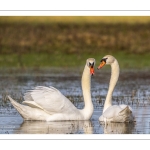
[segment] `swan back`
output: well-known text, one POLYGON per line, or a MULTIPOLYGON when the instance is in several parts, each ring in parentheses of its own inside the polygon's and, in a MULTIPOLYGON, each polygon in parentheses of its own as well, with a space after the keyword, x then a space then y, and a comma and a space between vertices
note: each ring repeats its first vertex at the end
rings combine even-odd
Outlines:
POLYGON ((133 117, 132 111, 128 105, 124 105, 123 107, 120 105, 115 105, 111 106, 105 110, 105 111, 99 119, 99 121, 103 121, 105 120, 109 122, 130 122, 134 120, 134 115, 133 117))

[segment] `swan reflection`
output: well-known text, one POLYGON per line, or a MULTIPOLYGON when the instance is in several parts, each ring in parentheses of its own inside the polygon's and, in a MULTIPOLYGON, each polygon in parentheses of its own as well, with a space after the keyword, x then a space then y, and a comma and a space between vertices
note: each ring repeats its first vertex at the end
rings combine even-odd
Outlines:
POLYGON ((103 125, 104 130, 104 134, 131 134, 134 128, 134 125, 136 124, 132 123, 120 123, 110 122, 106 125, 103 125))
POLYGON ((91 134, 93 133, 93 129, 92 122, 90 121, 65 121, 53 122, 35 121, 24 121, 21 125, 15 132, 16 134, 20 133, 18 134, 83 134, 91 134))

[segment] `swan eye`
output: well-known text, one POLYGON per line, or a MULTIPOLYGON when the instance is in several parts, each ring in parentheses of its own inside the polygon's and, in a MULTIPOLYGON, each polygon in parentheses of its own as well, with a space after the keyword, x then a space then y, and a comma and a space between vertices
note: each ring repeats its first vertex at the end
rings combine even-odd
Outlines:
POLYGON ((95 62, 90 63, 89 61, 89 67, 92 68, 93 68, 95 64, 93 63, 95 62))
POLYGON ((89 62, 89 67, 93 67, 94 66, 94 62, 92 63, 89 62))
POLYGON ((103 58, 100 62, 104 61, 106 64, 106 60, 109 58, 103 58))

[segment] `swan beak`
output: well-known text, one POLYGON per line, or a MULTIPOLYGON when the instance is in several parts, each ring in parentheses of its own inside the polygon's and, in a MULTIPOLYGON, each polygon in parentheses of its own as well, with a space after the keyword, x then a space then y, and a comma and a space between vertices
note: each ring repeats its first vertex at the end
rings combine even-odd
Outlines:
POLYGON ((92 65, 90 68, 90 74, 93 75, 94 75, 94 67, 92 65))
POLYGON ((106 63, 105 61, 102 61, 98 67, 97 69, 101 69, 106 63))

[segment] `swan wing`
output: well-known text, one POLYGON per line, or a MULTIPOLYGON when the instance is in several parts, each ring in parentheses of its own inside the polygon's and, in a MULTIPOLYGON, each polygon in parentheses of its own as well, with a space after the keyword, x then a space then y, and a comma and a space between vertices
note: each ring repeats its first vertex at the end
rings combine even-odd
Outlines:
POLYGON ((43 110, 43 108, 39 105, 33 101, 23 101, 22 103, 27 105, 33 108, 38 108, 43 110))
POLYGON ((50 87, 38 86, 34 88, 36 89, 31 90, 26 93, 24 97, 25 101, 24 103, 28 104, 31 105, 31 102, 30 104, 28 103, 32 101, 36 102, 33 104, 37 104, 36 107, 39 107, 47 111, 51 114, 58 113, 69 113, 75 110, 76 110, 76 108, 70 101, 70 100, 65 97, 60 91, 53 87, 50 87), (28 101, 27 103, 25 102, 28 101))
POLYGON ((131 111, 129 106, 127 105, 120 105, 122 106, 118 105, 120 106, 116 105, 112 105, 114 106, 111 106, 105 111, 100 119, 102 119, 102 117, 107 119, 107 121, 118 122, 124 122, 133 121, 134 118, 132 114, 132 111, 131 111))

